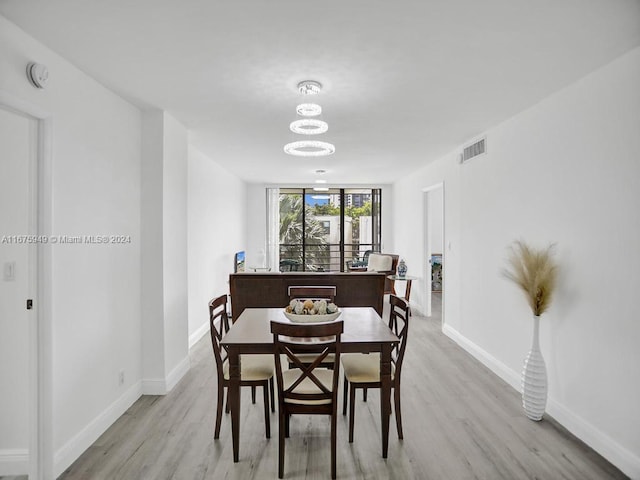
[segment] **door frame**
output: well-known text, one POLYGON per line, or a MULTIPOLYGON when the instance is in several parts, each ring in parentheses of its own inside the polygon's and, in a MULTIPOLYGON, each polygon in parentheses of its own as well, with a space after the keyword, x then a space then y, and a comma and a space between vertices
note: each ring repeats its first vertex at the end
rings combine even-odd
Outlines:
MULTIPOLYGON (((29 480, 40 480, 53 477, 52 345, 52 290, 51 286, 52 264, 51 244, 41 242, 36 244, 29 256, 30 291, 34 302, 34 318, 29 320, 29 383, 30 393, 28 401, 29 417, 29 480)), ((36 235, 49 238, 51 234, 52 216, 52 115, 39 107, 0 90, 0 105, 8 110, 33 118, 37 126, 37 152, 29 167, 30 227, 36 235)))
MULTIPOLYGON (((442 188, 443 203, 442 212, 442 224, 443 246, 446 245, 445 212, 445 185, 443 181, 431 185, 422 189, 423 195, 423 240, 422 244, 427 248, 423 251, 424 259, 423 272, 425 280, 424 284, 425 304, 425 316, 432 316, 432 306, 431 297, 432 293, 431 270, 431 257, 432 253, 431 238, 431 228, 429 216, 429 197, 431 193, 442 188)), ((445 271, 445 248, 443 248, 442 255, 442 273, 443 279, 446 278, 445 271)), ((442 293, 442 322, 444 325, 444 300, 445 290, 443 284, 442 293)))

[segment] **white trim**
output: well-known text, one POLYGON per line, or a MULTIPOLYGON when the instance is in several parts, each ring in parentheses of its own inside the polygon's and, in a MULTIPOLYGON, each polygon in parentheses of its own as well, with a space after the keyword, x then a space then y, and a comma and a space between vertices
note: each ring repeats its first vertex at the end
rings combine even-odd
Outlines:
POLYGON ((141 382, 137 382, 128 389, 108 407, 97 416, 90 422, 78 433, 55 453, 54 458, 54 478, 57 478, 67 468, 111 426, 118 418, 124 414, 127 410, 142 394, 142 387, 141 382))
POLYGON ((444 184, 443 180, 432 185, 427 187, 424 187, 420 190, 423 192, 428 192, 436 190, 440 188, 444 188, 444 184))
POLYGON ((177 366, 166 376, 166 380, 167 392, 171 391, 175 386, 183 377, 190 369, 190 360, 188 354, 183 360, 179 362, 177 366))
MULTIPOLYGON (((36 244, 29 246, 28 256, 29 260, 28 286, 29 296, 33 302, 33 309, 27 312, 29 319, 29 336, 28 343, 30 364, 29 369, 29 396, 28 400, 29 422, 29 449, 34 452, 34 458, 30 459, 29 471, 35 473, 38 468, 39 401, 40 381, 40 375, 38 371, 40 352, 39 337, 41 316, 40 315, 41 308, 39 290, 39 275, 41 270, 38 256, 41 248, 36 244)), ((43 150, 42 146, 43 136, 41 131, 44 127, 42 120, 30 115, 30 121, 35 128, 35 137, 33 137, 36 149, 35 155, 30 155, 29 162, 29 230, 35 235, 41 234, 39 216, 40 198, 40 174, 43 150)))
POLYGON ((423 200, 423 209, 422 213, 423 225, 423 234, 422 245, 427 247, 422 249, 426 254, 423 262, 424 288, 424 304, 425 316, 432 317, 432 265, 431 261, 433 250, 431 239, 432 227, 433 223, 429 215, 430 197, 430 193, 437 191, 435 187, 422 192, 423 200))
POLYGON ((190 360, 188 356, 185 356, 178 364, 166 377, 165 379, 160 378, 158 379, 142 379, 141 384, 142 394, 147 395, 165 395, 175 387, 175 386, 190 369, 190 360))
POLYGON ((167 393, 166 382, 164 379, 144 379, 141 381, 142 395, 164 395, 167 393))
POLYGON ((189 336, 189 348, 191 348, 204 336, 210 331, 210 326, 208 322, 205 322, 198 328, 189 336))
POLYGON ((29 465, 29 452, 25 449, 5 449, 0 451, 0 476, 8 475, 23 475, 28 473, 29 465))
MULTIPOLYGON (((31 460, 33 474, 28 477, 37 480, 51 478, 53 470, 53 424, 54 420, 53 407, 53 312, 52 248, 50 244, 40 244, 38 254, 38 323, 39 327, 38 360, 39 381, 38 390, 38 431, 36 451, 31 460)), ((53 118, 49 117, 40 119, 40 139, 38 191, 39 195, 39 233, 43 235, 52 235, 53 202, 53 118)))
POLYGON ((35 105, 21 99, 5 91, 0 90, 0 103, 39 119, 43 119, 51 117, 50 113, 35 105))
POLYGON ((569 410, 564 406, 549 397, 546 409, 547 413, 566 428, 573 434, 613 464, 632 479, 640 479, 640 457, 639 457, 612 438, 569 410))
POLYGON ((515 372, 483 349, 465 337, 446 323, 442 329, 444 334, 450 338, 484 365, 490 369, 494 373, 505 381, 517 391, 521 394, 520 376, 515 372))
MULTIPOLYGON (((442 249, 442 275, 443 279, 447 278, 446 270, 446 248, 445 248, 447 236, 446 231, 446 210, 445 185, 443 180, 421 189, 423 197, 423 245, 427 245, 427 254, 424 258, 423 267, 423 272, 425 280, 422 284, 423 292, 425 300, 424 305, 425 316, 431 317, 432 313, 432 306, 431 295, 433 294, 432 289, 431 275, 432 271, 431 258, 433 253, 431 242, 431 230, 432 226, 429 222, 429 207, 430 193, 442 190, 442 223, 441 227, 443 248, 442 249)), ((444 281, 441 287, 442 294, 441 301, 441 324, 445 326, 445 305, 444 298, 445 294, 444 281)))
MULTIPOLYGON (((572 412, 563 405, 549 397, 547 404, 546 412, 565 428, 613 464, 632 479, 640 479, 640 458, 632 452, 582 418, 572 412)), ((521 379, 519 374, 511 369, 454 329, 448 325, 443 325, 443 333, 455 342, 517 391, 521 394, 521 379)))

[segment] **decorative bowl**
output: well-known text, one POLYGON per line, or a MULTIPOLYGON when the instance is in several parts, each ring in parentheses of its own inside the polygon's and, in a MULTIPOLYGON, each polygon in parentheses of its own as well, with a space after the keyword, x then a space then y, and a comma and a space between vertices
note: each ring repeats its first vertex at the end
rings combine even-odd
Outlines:
POLYGON ((314 315, 304 314, 297 314, 289 313, 285 311, 283 313, 290 321, 298 323, 317 323, 328 322, 336 320, 341 314, 341 310, 337 310, 339 311, 329 314, 318 314, 314 315))

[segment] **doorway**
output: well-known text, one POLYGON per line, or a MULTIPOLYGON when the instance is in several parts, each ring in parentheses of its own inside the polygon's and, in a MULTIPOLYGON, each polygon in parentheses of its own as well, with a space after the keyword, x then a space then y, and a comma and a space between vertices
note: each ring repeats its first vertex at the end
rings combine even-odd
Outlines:
POLYGON ((442 299, 444 282, 444 184, 440 183, 423 189, 424 201, 424 247, 425 309, 425 316, 432 317, 433 301, 434 296, 438 301, 438 306, 442 306, 442 299))
POLYGON ((33 330, 30 324, 36 320, 32 309, 27 310, 26 300, 34 298, 35 273, 34 268, 36 261, 34 240, 36 235, 35 206, 32 196, 34 184, 32 180, 37 158, 37 121, 31 117, 3 107, 0 111, 0 264, 2 268, 2 280, 0 284, 0 381, 6 388, 0 398, 0 474, 28 474, 29 465, 31 412, 25 399, 32 398, 30 375, 30 336, 33 330))
POLYGON ((51 400, 50 375, 51 328, 42 328, 51 318, 39 305, 50 298, 49 265, 51 254, 45 238, 40 234, 50 231, 51 205, 44 200, 50 198, 51 180, 49 170, 51 154, 51 120, 49 114, 0 90, 0 344, 0 381, 5 388, 0 403, 0 477, 40 480, 52 471, 50 411, 51 400))

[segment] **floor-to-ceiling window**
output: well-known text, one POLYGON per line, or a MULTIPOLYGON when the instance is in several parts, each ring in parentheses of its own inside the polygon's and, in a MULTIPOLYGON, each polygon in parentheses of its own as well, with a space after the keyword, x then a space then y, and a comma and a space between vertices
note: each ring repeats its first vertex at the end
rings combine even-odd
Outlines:
POLYGON ((335 188, 324 190, 296 188, 279 190, 279 271, 345 271, 346 262, 362 257, 367 250, 379 251, 381 234, 380 229, 380 204, 381 194, 379 189, 341 189, 335 188))

